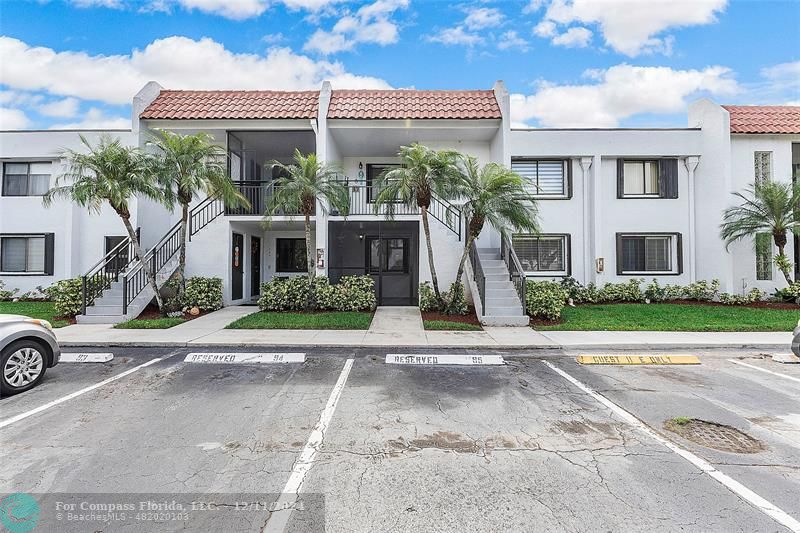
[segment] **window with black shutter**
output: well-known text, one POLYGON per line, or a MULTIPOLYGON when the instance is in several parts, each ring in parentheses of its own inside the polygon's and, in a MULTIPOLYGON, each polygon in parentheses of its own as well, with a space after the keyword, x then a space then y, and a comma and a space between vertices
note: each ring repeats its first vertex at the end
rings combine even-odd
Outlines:
POLYGON ((636 160, 617 159, 617 198, 658 198, 671 199, 678 198, 678 160, 673 158, 666 159, 636 160))
POLYGON ((0 236, 0 271, 7 275, 20 274, 29 274, 52 275, 54 266, 54 233, 34 235, 10 234, 0 236))

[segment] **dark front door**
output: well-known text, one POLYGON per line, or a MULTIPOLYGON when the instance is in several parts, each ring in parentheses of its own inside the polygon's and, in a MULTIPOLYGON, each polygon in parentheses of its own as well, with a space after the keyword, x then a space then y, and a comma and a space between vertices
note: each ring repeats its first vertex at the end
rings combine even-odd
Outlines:
MULTIPOLYGON (((118 252, 107 264, 105 268, 106 273, 117 275, 128 264, 129 258, 129 245, 118 250, 118 252)), ((122 236, 105 236, 105 251, 106 255, 128 237, 122 236)))
POLYGON ((234 300, 238 300, 243 298, 243 245, 244 244, 243 235, 236 233, 232 233, 232 294, 231 298, 234 300))
POLYGON ((251 237, 251 296, 256 297, 260 294, 261 266, 261 239, 258 237, 251 237))
POLYGON ((399 235, 390 237, 378 236, 371 236, 367 238, 366 267, 367 272, 372 275, 375 282, 377 298, 379 305, 412 305, 411 297, 413 292, 412 281, 413 277, 410 270, 411 242, 411 235, 399 235))

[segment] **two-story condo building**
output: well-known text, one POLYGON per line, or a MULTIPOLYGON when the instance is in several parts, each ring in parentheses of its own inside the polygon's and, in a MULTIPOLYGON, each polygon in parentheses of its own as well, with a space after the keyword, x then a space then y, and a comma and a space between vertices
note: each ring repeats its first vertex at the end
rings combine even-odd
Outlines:
MULTIPOLYGON (((687 128, 513 129, 510 125, 509 95, 501 81, 490 90, 456 91, 392 90, 334 90, 325 82, 319 91, 174 91, 150 82, 133 98, 131 131, 0 131, 0 158, 4 166, 0 208, 0 277, 9 287, 27 290, 65 278, 85 275, 89 292, 111 273, 116 281, 112 286, 100 284, 82 321, 114 322, 138 313, 152 297, 131 252, 121 223, 113 212, 90 213, 63 200, 45 210, 40 198, 64 169, 60 153, 66 148, 81 150, 79 133, 93 143, 104 133, 143 148, 153 128, 208 133, 229 153, 230 177, 251 203, 251 208, 226 209, 219 202, 197 197, 190 216, 187 274, 222 277, 226 304, 243 304, 258 297, 261 283, 277 276, 299 275, 306 271, 303 220, 291 213, 273 217, 268 225, 263 224, 264 207, 273 190, 272 160, 290 163, 295 148, 339 166, 352 198, 348 217, 318 203, 312 220, 318 272, 335 280, 347 274, 372 274, 380 305, 417 305, 419 283, 431 278, 418 211, 399 206, 392 219, 374 211, 375 177, 397 162, 398 148, 417 141, 433 148, 451 148, 476 157, 481 163, 496 162, 512 168, 531 182, 531 193, 540 205, 542 234, 512 236, 506 244, 491 227, 483 230, 466 281, 478 311, 487 323, 526 323, 502 250, 512 248, 526 277, 534 278, 574 277, 582 283, 617 282, 639 277, 680 284, 716 277, 725 291, 737 293, 754 286, 769 291, 785 285, 772 260, 774 249, 743 241, 726 249, 718 234, 722 211, 735 201, 731 194, 758 180, 794 180, 800 175, 800 107, 721 106, 704 99, 690 105, 687 128)), ((130 207, 144 248, 152 250, 148 265, 164 280, 174 271, 177 214, 139 198, 130 207)), ((437 272, 443 288, 453 282, 465 235, 458 206, 436 197, 430 209, 437 272)), ((788 251, 796 257, 800 249, 795 239, 788 251)))

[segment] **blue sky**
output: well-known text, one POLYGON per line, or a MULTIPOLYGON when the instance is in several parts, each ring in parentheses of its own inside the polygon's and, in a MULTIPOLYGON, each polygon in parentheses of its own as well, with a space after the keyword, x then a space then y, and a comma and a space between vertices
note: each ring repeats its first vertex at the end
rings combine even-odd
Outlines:
POLYGON ((545 0, 464 2, 408 0, 375 0, 364 2, 325 0, 3 0, 0 6, 0 129, 67 127, 129 127, 130 99, 148 79, 169 88, 314 89, 326 78, 339 88, 412 87, 430 89, 490 88, 496 79, 503 79, 512 95, 512 117, 515 124, 539 127, 685 126, 685 104, 704 95, 722 103, 800 104, 800 1, 660 0, 545 0))

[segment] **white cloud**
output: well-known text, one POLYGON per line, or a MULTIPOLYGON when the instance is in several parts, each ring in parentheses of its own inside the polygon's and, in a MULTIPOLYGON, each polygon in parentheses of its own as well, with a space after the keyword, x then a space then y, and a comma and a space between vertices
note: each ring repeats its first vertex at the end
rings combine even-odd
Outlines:
POLYGON ((410 0, 378 0, 370 4, 364 5, 353 14, 346 14, 339 19, 330 31, 317 29, 303 46, 304 50, 313 51, 326 55, 351 50, 359 43, 370 43, 384 46, 398 42, 399 32, 397 24, 391 18, 395 11, 406 8, 410 0))
POLYGON ((385 88, 389 85, 382 79, 351 74, 339 62, 317 61, 286 48, 272 48, 264 55, 231 52, 221 44, 209 38, 195 40, 185 37, 174 36, 153 41, 143 49, 136 49, 125 55, 90 55, 84 52, 58 52, 46 47, 34 47, 14 38, 0 36, 0 78, 8 88, 20 91, 44 91, 52 95, 71 96, 86 100, 96 100, 113 104, 128 104, 135 93, 148 81, 155 80, 165 87, 177 89, 265 89, 286 90, 318 88, 321 81, 327 79, 338 88, 385 88))
POLYGON ((702 94, 724 96, 736 94, 740 89, 729 68, 714 65, 701 70, 677 70, 667 67, 642 67, 620 64, 604 70, 592 70, 585 73, 586 77, 596 83, 580 85, 559 85, 542 82, 534 95, 515 94, 511 95, 511 120, 519 124, 535 119, 542 127, 615 127, 624 119, 643 113, 664 114, 677 113, 685 110, 688 98, 702 94))
POLYGON ((479 8, 472 8, 468 10, 464 23, 469 30, 478 30, 488 28, 497 27, 503 22, 504 16, 498 9, 494 8, 481 7, 479 8))
POLYGON ((230 19, 239 20, 260 16, 268 8, 268 2, 265 0, 177 0, 180 5, 189 10, 196 9, 206 13, 217 14, 230 19))
POLYGON ((430 36, 429 39, 432 42, 436 42, 448 45, 457 45, 474 46, 483 43, 483 38, 482 38, 476 34, 465 31, 464 26, 454 26, 456 27, 447 28, 439 31, 437 35, 430 36))
POLYGON ((38 112, 43 115, 51 117, 66 118, 70 118, 75 116, 78 114, 79 106, 79 100, 73 97, 69 97, 63 99, 43 104, 37 107, 38 112))
POLYGON ((549 20, 543 20, 533 28, 533 33, 540 37, 547 38, 552 37, 557 34, 557 28, 555 23, 549 20))
POLYGON ((131 129, 131 119, 129 118, 107 116, 103 111, 97 108, 90 108, 81 121, 69 123, 51 125, 50 129, 131 129))
POLYGON ((71 4, 77 7, 83 8, 96 7, 103 7, 108 8, 119 9, 123 7, 123 3, 119 0, 70 0, 71 4))
POLYGON ((619 52, 632 57, 644 53, 662 52, 668 54, 671 50, 672 40, 668 37, 659 37, 666 29, 714 23, 717 15, 726 9, 727 0, 609 0, 600 2, 595 0, 552 0, 546 11, 544 20, 564 25, 575 23, 586 25, 597 24, 608 46, 619 52))
POLYGON ((781 105, 797 105, 797 101, 800 100, 800 61, 794 61, 768 66, 760 70, 761 80, 748 85, 749 94, 746 101, 750 103, 757 103, 781 105))
POLYGON ((546 0, 529 0, 528 4, 523 8, 523 14, 528 14, 533 13, 539 10, 545 4, 546 0))
POLYGON ((500 35, 497 46, 501 50, 505 50, 515 48, 517 48, 524 51, 528 49, 528 42, 523 38, 514 30, 509 30, 500 35))
POLYGON ((0 107, 0 130, 11 130, 24 129, 28 127, 30 123, 29 119, 22 110, 5 107, 0 107))
POLYGON ((586 47, 591 40, 593 33, 589 30, 582 27, 572 27, 562 34, 554 36, 551 41, 553 44, 566 47, 586 47))
POLYGON ((16 107, 20 107, 36 105, 43 101, 44 97, 41 95, 28 92, 9 90, 0 91, 0 104, 5 105, 11 105, 16 107))

